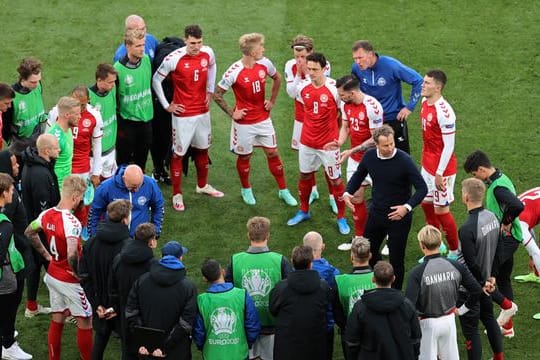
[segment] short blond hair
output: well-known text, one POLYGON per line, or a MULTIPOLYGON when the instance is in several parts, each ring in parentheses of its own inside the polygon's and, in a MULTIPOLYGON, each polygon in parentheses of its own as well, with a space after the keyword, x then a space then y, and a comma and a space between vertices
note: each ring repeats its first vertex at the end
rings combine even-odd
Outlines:
POLYGON ((71 112, 74 108, 80 109, 80 101, 70 96, 65 96, 60 98, 57 104, 58 112, 58 116, 60 117, 71 112))
POLYGON ((263 242, 269 238, 270 226, 270 220, 265 217, 253 217, 248 220, 247 225, 248 235, 249 241, 259 242, 263 242))
POLYGON ((82 196, 85 192, 87 187, 86 181, 82 177, 75 175, 69 175, 63 180, 61 193, 63 198, 64 196, 68 197, 74 195, 78 195, 82 196))
POLYGON ((365 260, 369 259, 370 253, 370 241, 366 238, 362 236, 358 236, 354 238, 353 239, 351 245, 351 253, 355 260, 365 260))
POLYGON ((442 235, 439 229, 431 225, 426 225, 419 231, 417 237, 419 241, 426 249, 430 250, 434 250, 440 247, 442 240, 442 235))
POLYGON ((474 178, 468 178, 462 181, 462 193, 466 194, 472 202, 477 203, 482 203, 484 199, 486 189, 485 185, 481 180, 474 178))
POLYGON ((250 34, 245 34, 240 37, 239 40, 239 45, 241 52, 245 55, 249 55, 251 51, 253 51, 256 45, 263 43, 265 39, 264 35, 263 35, 259 33, 248 33, 250 34))
POLYGON ((124 39, 125 45, 132 45, 138 40, 145 39, 146 34, 145 31, 138 29, 131 29, 125 31, 124 39))

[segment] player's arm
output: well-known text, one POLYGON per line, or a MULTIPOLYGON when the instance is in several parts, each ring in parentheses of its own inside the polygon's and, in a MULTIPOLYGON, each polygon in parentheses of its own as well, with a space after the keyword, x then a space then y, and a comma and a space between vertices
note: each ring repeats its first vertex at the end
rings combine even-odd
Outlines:
POLYGON ((506 232, 510 232, 513 220, 524 210, 524 206, 517 196, 512 193, 511 191, 506 188, 501 186, 497 186, 494 190, 494 195, 500 208, 503 210, 501 229, 506 232))
POLYGON ((409 101, 405 107, 409 112, 413 112, 418 102, 421 98, 421 89, 423 81, 422 76, 418 72, 411 68, 397 61, 397 66, 395 70, 396 77, 402 81, 412 86, 409 101))
POLYGON ((164 216, 164 203, 163 196, 156 182, 151 180, 152 188, 153 193, 151 201, 151 220, 155 227, 156 235, 158 239, 161 233, 163 220, 164 216))
POLYGON ((217 66, 215 60, 215 56, 212 50, 210 53, 210 63, 208 67, 208 71, 206 88, 207 94, 206 100, 208 105, 213 98, 213 95, 215 91, 215 85, 217 70, 217 66))
POLYGON ((100 177, 102 170, 102 150, 103 126, 103 121, 100 112, 95 111, 91 113, 95 116, 96 121, 96 125, 93 131, 92 138, 92 166, 91 181, 95 188, 100 184, 100 177))
POLYGON ((24 233, 27 238, 31 240, 31 243, 35 250, 47 261, 51 261, 52 257, 51 255, 44 246, 41 241, 39 235, 40 230, 41 232, 41 215, 29 224, 24 233))
POLYGON ((165 58, 164 60, 155 72, 152 78, 152 87, 156 96, 162 107, 166 110, 170 112, 169 109, 170 105, 164 93, 162 83, 165 78, 166 78, 170 71, 167 60, 165 58))
POLYGON ((445 105, 444 111, 438 103, 436 110, 437 112, 437 117, 439 119, 439 126, 441 131, 443 143, 443 148, 436 172, 435 180, 435 184, 438 190, 444 191, 446 187, 443 181, 443 175, 454 151, 455 145, 455 115, 452 108, 447 105, 445 105))
POLYGON ((282 79, 280 73, 276 71, 274 75, 272 76, 271 77, 273 81, 271 89, 271 95, 269 100, 265 100, 265 110, 270 111, 273 107, 275 105, 281 84, 282 79))
POLYGON ((230 117, 233 118, 234 111, 233 110, 228 104, 224 97, 224 93, 225 94, 227 90, 224 89, 219 86, 218 86, 214 94, 214 100, 217 105, 230 117))
POLYGON ((79 264, 78 248, 79 238, 75 236, 68 236, 67 238, 66 236, 67 250, 67 259, 70 266, 73 272, 73 276, 78 276, 79 264))

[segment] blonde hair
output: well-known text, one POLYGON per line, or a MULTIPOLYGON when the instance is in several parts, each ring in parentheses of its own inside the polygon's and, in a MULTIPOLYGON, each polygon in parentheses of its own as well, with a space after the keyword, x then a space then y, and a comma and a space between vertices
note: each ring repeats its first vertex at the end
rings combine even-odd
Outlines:
POLYGON ((76 111, 80 111, 80 101, 72 97, 65 96, 60 98, 57 104, 58 112, 58 116, 60 117, 71 112, 73 108, 77 108, 78 110, 76 111))
POLYGON ((360 260, 365 260, 369 259, 370 251, 370 241, 366 238, 362 236, 358 236, 358 237, 353 238, 351 246, 351 253, 355 259, 360 260))
POLYGON ((126 45, 132 45, 138 40, 145 39, 146 34, 145 31, 138 29, 129 29, 131 30, 126 30, 124 37, 125 46, 126 45))
POLYGON ((253 217, 248 220, 247 224, 248 236, 251 241, 258 242, 262 242, 268 239, 270 230, 270 220, 265 217, 253 217))
POLYGON ((264 35, 263 35, 259 33, 248 33, 250 34, 245 34, 240 37, 239 40, 239 44, 241 52, 245 55, 249 55, 251 50, 252 52, 256 45, 263 43, 265 39, 264 35))
POLYGON ((82 195, 86 192, 87 185, 85 180, 79 176, 75 175, 69 175, 63 180, 61 193, 63 197, 66 196, 68 197, 74 195, 82 195))
POLYGON ((466 194, 472 202, 477 203, 482 203, 484 199, 486 189, 485 185, 481 180, 474 178, 468 178, 462 181, 462 193, 466 194))
POLYGON ((442 235, 439 229, 431 225, 426 225, 419 231, 417 237, 419 241, 425 248, 429 250, 433 250, 437 249, 441 245, 442 239, 442 235))

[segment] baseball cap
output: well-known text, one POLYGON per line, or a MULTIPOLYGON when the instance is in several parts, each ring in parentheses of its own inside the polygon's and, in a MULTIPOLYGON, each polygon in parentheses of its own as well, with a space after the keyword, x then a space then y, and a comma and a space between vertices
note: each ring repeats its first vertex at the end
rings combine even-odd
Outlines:
POLYGON ((179 258, 184 255, 188 252, 188 249, 180 244, 179 242, 175 240, 171 240, 164 245, 161 250, 162 254, 162 256, 171 255, 177 258, 179 258))

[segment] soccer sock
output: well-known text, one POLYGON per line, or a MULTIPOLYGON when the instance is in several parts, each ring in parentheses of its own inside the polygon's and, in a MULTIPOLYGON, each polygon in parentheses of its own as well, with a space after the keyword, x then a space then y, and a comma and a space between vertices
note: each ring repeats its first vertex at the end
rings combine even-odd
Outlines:
POLYGON ((500 305, 500 306, 503 310, 507 310, 511 308, 512 306, 512 301, 506 297, 505 296, 503 300, 500 305))
POLYGON ((203 188, 207 184, 209 163, 208 150, 206 149, 195 149, 194 152, 195 164, 197 171, 197 184, 199 188, 203 188))
POLYGON ((36 311, 38 308, 37 301, 35 300, 27 300, 26 304, 26 308, 32 311, 36 311))
POLYGON ((513 327, 513 317, 511 317, 503 326, 502 324, 503 329, 507 329, 506 330, 514 328, 513 327))
POLYGON ((49 328, 48 337, 48 346, 49 360, 61 360, 61 340, 64 324, 56 322, 51 320, 49 328))
POLYGON ((343 194, 345 191, 345 187, 344 182, 340 181, 339 185, 333 185, 332 188, 332 193, 334 196, 338 210, 337 217, 338 219, 346 217, 345 216, 345 203, 343 199, 343 194))
POLYGON ((459 249, 459 243, 457 231, 457 227, 454 219, 451 213, 449 212, 443 214, 436 214, 439 221, 442 226, 443 232, 445 233, 448 244, 451 251, 459 249))
POLYGON ((286 183, 284 174, 283 165, 280 157, 279 155, 277 156, 267 157, 268 167, 270 171, 274 177, 280 190, 286 189, 286 183))
POLYGON ((91 360, 92 346, 93 341, 92 336, 92 328, 86 329, 77 328, 77 344, 82 360, 91 360))
POLYGON ((355 235, 358 236, 362 236, 364 231, 365 226, 367 221, 367 208, 365 202, 365 201, 360 202, 362 203, 354 204, 355 210, 353 216, 355 231, 355 235))
POLYGON ((502 352, 498 352, 500 353, 494 353, 493 360, 504 360, 504 353, 502 352))
POLYGON ((431 225, 437 228, 439 228, 440 225, 439 220, 436 215, 434 209, 433 203, 429 202, 422 202, 421 205, 422 208, 424 213, 426 225, 427 224, 431 225))
POLYGON ((182 193, 181 187, 182 171, 182 157, 174 153, 171 157, 170 164, 170 173, 173 190, 173 195, 180 194, 182 193))
POLYGON ((298 184, 300 204, 300 210, 306 212, 310 211, 309 210, 309 199, 314 179, 314 173, 313 175, 312 173, 310 178, 306 180, 300 179, 298 184))
POLYGON ((325 170, 325 172, 324 173, 326 182, 328 187, 329 194, 333 195, 333 188, 332 181, 328 176, 328 175, 325 170))
POLYGON ((242 188, 251 188, 250 181, 249 183, 250 167, 250 157, 248 156, 244 156, 240 155, 237 159, 236 165, 242 188))

